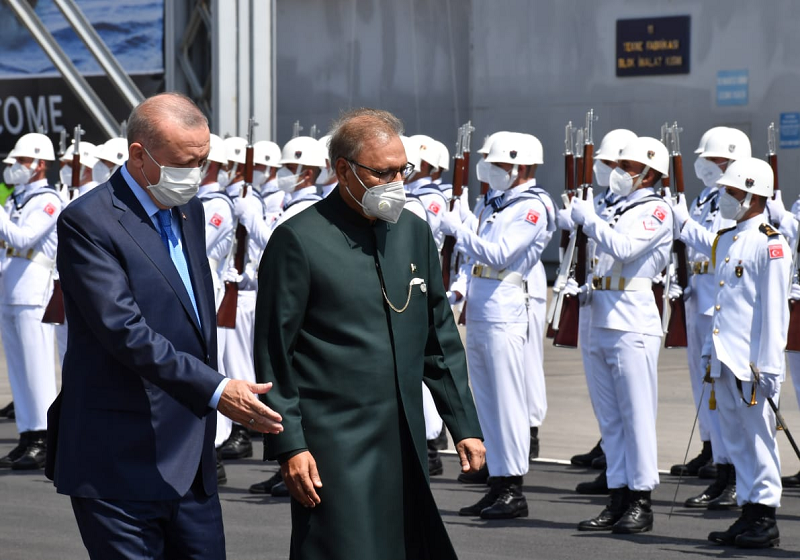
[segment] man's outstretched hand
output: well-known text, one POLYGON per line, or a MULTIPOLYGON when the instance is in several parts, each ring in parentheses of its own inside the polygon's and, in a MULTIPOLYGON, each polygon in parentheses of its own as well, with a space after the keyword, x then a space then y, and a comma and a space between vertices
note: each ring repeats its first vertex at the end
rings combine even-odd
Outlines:
POLYGON ((266 383, 258 384, 240 380, 231 379, 226 385, 220 397, 217 407, 218 411, 235 422, 260 432, 277 434, 284 430, 280 423, 282 419, 280 415, 262 403, 255 395, 266 394, 272 387, 272 383, 266 383))

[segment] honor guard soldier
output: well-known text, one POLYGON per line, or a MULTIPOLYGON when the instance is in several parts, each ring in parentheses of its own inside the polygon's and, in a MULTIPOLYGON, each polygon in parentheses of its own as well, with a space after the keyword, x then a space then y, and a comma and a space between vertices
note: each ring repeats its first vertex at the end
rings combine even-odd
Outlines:
POLYGON ((776 434, 776 419, 772 399, 777 399, 784 374, 784 353, 788 323, 787 293, 791 266, 790 250, 783 237, 767 223, 766 200, 773 195, 773 171, 769 164, 756 158, 744 158, 731 163, 718 182, 724 189, 719 201, 721 216, 736 222, 736 226, 719 232, 712 250, 711 259, 716 287, 712 320, 703 350, 704 361, 709 370, 719 416, 722 436, 737 472, 737 501, 743 508, 740 518, 725 531, 714 531, 707 537, 714 543, 745 548, 764 548, 779 545, 779 535, 775 514, 781 498, 780 462, 776 434))
POLYGON ((654 138, 640 137, 625 145, 618 157, 619 166, 610 175, 610 188, 626 200, 620 201, 609 223, 596 214, 594 201, 575 197, 571 204, 571 217, 596 244, 596 264, 587 296, 591 299, 591 356, 596 400, 594 404, 607 461, 607 480, 610 496, 609 504, 597 517, 579 523, 578 531, 611 531, 615 533, 637 533, 652 530, 651 492, 658 484, 656 429, 657 394, 657 364, 662 334, 661 320, 652 291, 652 281, 667 265, 672 244, 673 220, 669 205, 653 191, 655 184, 668 175, 669 155, 665 146, 654 138))
MULTIPOLYGON (((793 203, 790 213, 792 220, 784 219, 780 231, 786 238, 793 250, 798 249, 798 228, 800 217, 800 197, 793 203)), ((787 349, 786 355, 788 368, 791 376, 797 402, 800 403, 800 352, 787 349)), ((791 309, 800 304, 800 277, 797 267, 800 263, 795 260, 795 267, 792 271, 792 281, 788 297, 789 297, 791 309)), ((795 488, 800 487, 800 471, 795 474, 782 477, 782 484, 784 488, 795 488)))
POLYGON ((112 138, 102 144, 98 145, 94 154, 98 161, 95 164, 92 170, 92 178, 95 183, 100 184, 108 181, 113 174, 127 161, 129 156, 127 138, 112 138))
POLYGON ((687 207, 684 198, 674 209, 676 228, 687 248, 687 262, 690 268, 690 291, 685 299, 687 322, 687 348, 688 366, 703 448, 699 455, 684 465, 673 465, 671 475, 690 475, 716 479, 705 491, 686 500, 685 506, 694 508, 727 509, 736 507, 736 473, 720 433, 719 415, 705 403, 700 403, 705 372, 701 367, 700 357, 706 334, 710 329, 715 287, 712 268, 710 264, 711 246, 718 231, 733 225, 732 221, 725 219, 719 212, 720 191, 717 182, 732 161, 751 156, 751 142, 741 130, 725 127, 715 127, 705 132, 696 151, 698 156, 694 166, 696 175, 705 184, 701 194, 687 207))
POLYGON ((269 141, 256 141, 254 145, 254 186, 259 185, 257 189, 263 201, 266 215, 265 220, 267 225, 271 230, 283 209, 285 194, 277 185, 277 172, 280 168, 281 148, 276 143, 269 141))
POLYGON ((338 180, 329 160, 329 141, 331 137, 330 135, 326 135, 317 140, 326 153, 326 166, 321 172, 316 181, 318 188, 319 194, 322 198, 326 198, 330 193, 334 191, 338 184, 338 180))
POLYGON ((537 158, 532 148, 530 138, 518 133, 504 133, 493 140, 486 161, 490 164, 488 178, 491 188, 501 193, 486 210, 492 214, 482 222, 476 232, 463 225, 460 214, 454 211, 443 214, 442 225, 443 232, 456 238, 456 249, 472 259, 473 265, 467 288, 468 307, 466 348, 471 381, 487 451, 487 462, 491 483, 490 491, 476 504, 461 509, 458 514, 486 519, 504 519, 528 516, 528 504, 522 492, 523 476, 529 471, 530 417, 528 396, 527 343, 531 335, 528 294, 526 281, 541 255, 544 243, 539 238, 551 236, 547 208, 540 195, 528 190, 537 158))
POLYGON ((327 153, 317 140, 309 136, 299 136, 290 140, 284 145, 280 162, 283 167, 277 171, 277 187, 286 194, 283 212, 276 222, 275 227, 322 199, 317 192, 316 181, 322 171, 326 166, 327 153))
POLYGON ((62 201, 66 204, 71 200, 86 193, 98 184, 93 178, 93 170, 94 166, 98 161, 95 155, 97 148, 94 144, 85 141, 81 139, 80 144, 80 153, 79 157, 80 165, 80 174, 79 185, 77 189, 73 190, 72 185, 72 165, 75 144, 71 144, 59 159, 60 164, 59 175, 59 179, 62 186, 62 201))
POLYGON ((0 244, 4 253, 0 265, 0 334, 5 352, 17 426, 20 436, 18 445, 0 460, 0 467, 18 470, 37 469, 44 467, 46 456, 47 409, 56 397, 55 363, 52 355, 54 332, 52 324, 42 324, 43 314, 52 292, 52 282, 57 243, 55 226, 62 204, 57 192, 48 185, 46 177, 48 162, 55 161, 54 149, 48 136, 37 133, 28 133, 19 138, 9 156, 15 159, 8 177, 15 186, 14 192, 0 212, 0 244))

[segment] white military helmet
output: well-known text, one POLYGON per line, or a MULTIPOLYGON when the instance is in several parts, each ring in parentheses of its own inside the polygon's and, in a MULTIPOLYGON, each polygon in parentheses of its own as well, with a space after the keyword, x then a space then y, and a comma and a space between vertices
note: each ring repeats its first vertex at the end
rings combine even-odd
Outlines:
POLYGON ((7 156, 6 158, 2 160, 2 163, 8 165, 13 165, 14 162, 15 164, 16 159, 10 156, 7 156))
POLYGON ((217 135, 212 133, 210 136, 210 150, 207 159, 209 161, 216 162, 222 164, 227 164, 228 161, 225 147, 223 139, 217 135))
POLYGON ((440 158, 437 143, 432 137, 420 134, 411 136, 410 139, 418 144, 419 148, 420 160, 429 163, 434 169, 434 170, 438 168, 440 158))
POLYGON ((103 144, 97 146, 94 155, 97 159, 101 159, 110 163, 116 166, 120 166, 128 160, 129 155, 127 139, 119 137, 120 138, 112 138, 108 140, 103 144))
POLYGON ((499 131, 485 137, 484 142, 481 148, 477 150, 477 153, 485 155, 489 153, 493 140, 499 135, 506 133, 508 131, 499 131))
POLYGON ((711 135, 716 133, 717 131, 726 129, 728 127, 720 126, 709 128, 704 134, 703 134, 698 145, 698 148, 693 152, 700 155, 705 149, 706 143, 711 135))
POLYGON ((605 134, 598 149, 595 153, 594 160, 618 161, 617 160, 622 149, 638 137, 634 132, 627 129, 614 129, 605 134))
POLYGON ((743 158, 748 158, 752 156, 750 140, 745 133, 737 129, 725 127, 721 127, 721 130, 714 131, 708 138, 703 151, 699 156, 704 158, 717 157, 726 158, 732 160, 743 158))
POLYGON ((437 145, 439 153, 439 158, 438 167, 443 171, 448 171, 450 167, 450 155, 449 151, 444 143, 438 141, 434 141, 437 145))
POLYGON ((25 157, 48 161, 55 161, 55 155, 52 142, 46 135, 39 133, 27 133, 19 138, 11 152, 9 153, 9 157, 14 158, 25 157))
MULTIPOLYGON (((81 140, 80 145, 80 153, 79 160, 81 165, 91 169, 98 161, 95 155, 97 148, 93 143, 81 140)), ((66 150, 63 155, 59 158, 61 162, 71 162, 73 158, 75 145, 73 142, 66 150)))
POLYGON ((281 167, 280 161, 281 157, 281 149, 276 143, 269 141, 258 141, 253 144, 254 150, 254 164, 262 164, 271 167, 277 168, 281 167))
POLYGON ((533 164, 539 165, 543 164, 543 148, 542 144, 538 138, 531 134, 523 133, 522 132, 522 136, 524 136, 529 144, 534 159, 533 164))
POLYGON ((670 161, 668 151, 662 142, 655 138, 649 137, 637 137, 626 145, 620 152, 617 161, 625 160, 639 162, 660 173, 664 176, 669 176, 669 165, 670 161))
POLYGON ((246 154, 247 140, 240 137, 231 136, 223 140, 227 161, 237 163, 244 164, 246 160, 246 154))
POLYGON ((328 156, 326 150, 322 146, 317 139, 309 136, 298 136, 288 141, 283 147, 280 164, 299 164, 305 167, 312 167, 325 168, 328 156))
POLYGON ((420 170, 421 165, 421 160, 419 150, 419 145, 409 137, 403 136, 401 135, 400 137, 404 147, 408 163, 413 163, 415 172, 420 170))
POLYGON ((534 143, 530 141, 529 135, 513 132, 503 132, 496 134, 492 140, 491 146, 485 160, 489 163, 504 163, 524 165, 536 164, 537 158, 533 146, 534 143))
POLYGON ((774 190, 774 176, 772 168, 767 162, 757 158, 745 157, 732 162, 727 168, 717 184, 724 187, 732 187, 748 193, 765 197, 772 197, 774 190))

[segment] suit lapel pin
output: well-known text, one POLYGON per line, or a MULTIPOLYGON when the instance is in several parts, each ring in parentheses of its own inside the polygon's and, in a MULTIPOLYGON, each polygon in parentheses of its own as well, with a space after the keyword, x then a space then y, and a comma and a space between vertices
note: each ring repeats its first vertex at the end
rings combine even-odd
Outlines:
POLYGON ((413 263, 411 263, 410 266, 411 273, 415 273, 417 270, 417 268, 415 264, 413 263))
POLYGON ((186 214, 182 212, 181 215, 183 219, 183 220, 187 220, 187 218, 186 214))

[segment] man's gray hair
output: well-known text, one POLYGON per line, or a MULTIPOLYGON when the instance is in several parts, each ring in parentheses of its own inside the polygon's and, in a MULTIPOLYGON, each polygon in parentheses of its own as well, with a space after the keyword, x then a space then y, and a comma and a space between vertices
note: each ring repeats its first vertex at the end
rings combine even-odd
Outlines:
POLYGON ((140 143, 150 149, 156 149, 161 145, 162 136, 159 124, 166 120, 170 120, 187 129, 193 129, 203 126, 208 127, 208 120, 193 101, 185 95, 174 92, 164 92, 146 99, 133 109, 127 121, 127 139, 129 145, 134 142, 140 143))
POLYGON ((369 108, 358 108, 343 113, 332 125, 330 133, 331 137, 329 144, 329 160, 333 166, 340 157, 349 160, 356 160, 365 142, 374 138, 381 138, 387 141, 392 137, 401 135, 404 130, 402 122, 390 112, 382 110, 369 108))

